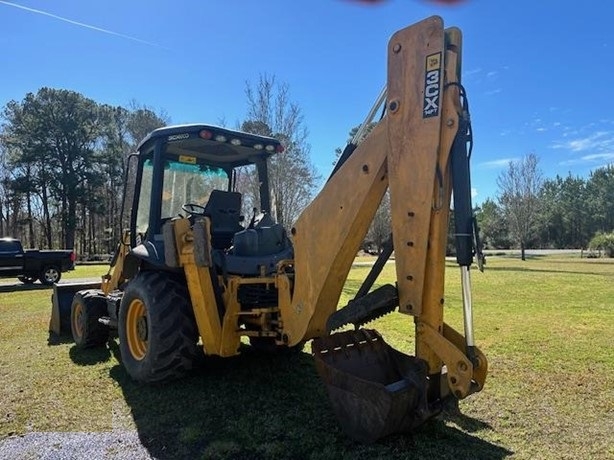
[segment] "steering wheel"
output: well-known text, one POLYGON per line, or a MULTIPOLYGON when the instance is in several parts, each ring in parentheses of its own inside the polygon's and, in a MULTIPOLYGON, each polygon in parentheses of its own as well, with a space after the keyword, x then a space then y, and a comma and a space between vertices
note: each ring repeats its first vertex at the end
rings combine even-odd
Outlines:
POLYGON ((204 216, 205 214, 205 207, 194 203, 187 203, 182 205, 182 210, 192 216, 204 216))

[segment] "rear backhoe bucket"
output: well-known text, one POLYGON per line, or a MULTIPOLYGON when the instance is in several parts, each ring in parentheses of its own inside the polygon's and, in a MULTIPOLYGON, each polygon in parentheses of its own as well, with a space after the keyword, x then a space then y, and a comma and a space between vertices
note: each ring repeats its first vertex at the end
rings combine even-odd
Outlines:
POLYGON ((49 327, 49 331, 59 335, 66 335, 71 334, 71 306, 74 295, 79 291, 89 289, 96 289, 101 287, 101 282, 95 283, 76 283, 54 284, 52 298, 52 312, 49 327))
POLYGON ((377 331, 365 329, 343 332, 313 340, 312 348, 318 373, 325 383, 335 413, 345 433, 354 440, 369 443, 391 434, 408 432, 423 422, 427 417, 427 367, 424 361, 397 351, 388 345, 377 331))

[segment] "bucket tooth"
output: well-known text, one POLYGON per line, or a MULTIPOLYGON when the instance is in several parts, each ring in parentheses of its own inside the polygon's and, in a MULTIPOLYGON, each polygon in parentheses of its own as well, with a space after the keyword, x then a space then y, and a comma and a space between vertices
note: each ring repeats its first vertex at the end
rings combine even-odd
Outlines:
POLYGON ((370 443, 391 434, 409 432, 428 418, 427 393, 427 367, 425 361, 404 354, 390 347, 376 330, 365 329, 338 333, 314 340, 312 346, 317 371, 324 382, 336 416, 343 430, 349 437, 358 441, 370 443))

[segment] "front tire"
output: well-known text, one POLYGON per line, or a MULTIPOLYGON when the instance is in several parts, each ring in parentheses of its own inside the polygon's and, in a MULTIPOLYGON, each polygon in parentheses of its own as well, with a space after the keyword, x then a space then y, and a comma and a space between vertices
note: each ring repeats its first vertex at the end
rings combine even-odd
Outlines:
POLYGON ((105 298, 100 295, 98 291, 94 290, 78 291, 74 296, 71 308, 71 328, 74 341, 79 348, 88 348, 100 346, 107 342, 109 335, 109 327, 99 322, 100 318, 107 315, 107 303, 105 298))
POLYGON ((192 368, 199 353, 197 344, 198 332, 187 288, 185 285, 163 273, 151 272, 141 272, 126 287, 120 306, 118 330, 122 363, 133 380, 146 383, 153 383, 180 377, 192 368))
POLYGON ((50 265, 43 268, 39 278, 40 282, 44 285, 50 286, 60 281, 61 277, 61 272, 58 266, 50 265))

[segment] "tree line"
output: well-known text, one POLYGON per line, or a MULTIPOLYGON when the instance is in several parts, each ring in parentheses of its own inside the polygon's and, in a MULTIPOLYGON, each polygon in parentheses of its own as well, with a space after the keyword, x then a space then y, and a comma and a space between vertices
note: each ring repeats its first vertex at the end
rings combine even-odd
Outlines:
MULTIPOLYGON (((127 156, 136 150, 138 143, 152 130, 170 123, 169 115, 133 101, 125 107, 99 103, 77 92, 64 89, 42 88, 35 93, 29 93, 20 101, 10 100, 2 110, 0 132, 0 236, 21 237, 25 246, 43 248, 72 248, 79 254, 107 254, 113 252, 122 232, 121 212, 127 156)), ((290 100, 288 85, 277 83, 274 77, 263 75, 254 85, 246 81, 247 118, 236 125, 245 131, 279 138, 285 146, 285 154, 277 155, 270 166, 270 175, 275 214, 280 222, 289 226, 312 197, 319 177, 309 158, 307 135, 300 106, 290 100)), ((246 207, 258 202, 258 186, 254 171, 245 171, 240 181, 246 207)))
MULTIPOLYGON (((26 246, 44 248, 75 248, 79 254, 112 253, 122 231, 121 210, 126 158, 151 130, 170 123, 169 115, 133 101, 125 107, 99 103, 77 92, 63 89, 41 88, 37 93, 29 93, 20 101, 9 101, 3 109, 0 131, 0 236, 19 236, 26 246)), ((512 163, 498 176, 498 196, 485 201, 475 209, 482 240, 487 248, 521 248, 523 255, 526 248, 581 248, 614 249, 614 165, 606 166, 595 170, 586 178, 571 175, 543 180, 536 154, 530 154, 512 163)), ((285 146, 285 153, 273 157, 269 170, 274 215, 288 229, 312 198, 320 179, 309 157, 308 133, 300 106, 290 99, 288 86, 262 74, 255 84, 246 82, 246 117, 235 126, 243 131, 279 138, 285 146)), ((365 249, 379 250, 390 234, 389 196, 385 195, 365 242, 365 249)), ((245 214, 258 202, 258 184, 254 171, 246 170, 238 175, 239 190, 243 193, 245 214)), ((355 126, 349 133, 350 140, 357 131, 355 126)))
POLYGON ((487 248, 520 248, 524 256, 524 250, 528 248, 560 248, 603 249, 608 252, 608 238, 601 235, 610 235, 614 230, 614 165, 608 165, 592 171, 587 178, 569 174, 565 177, 558 175, 554 178, 544 179, 538 165, 538 157, 534 154, 529 154, 520 160, 509 163, 508 168, 498 176, 498 194, 496 199, 488 199, 480 205, 476 212, 483 240, 487 248))
MULTIPOLYGON (((614 165, 608 165, 595 170, 586 178, 570 174, 565 177, 558 176, 545 180, 540 169, 538 156, 532 153, 519 160, 510 162, 497 178, 498 189, 496 197, 489 198, 474 209, 480 233, 479 237, 483 246, 488 249, 505 249, 516 248, 521 250, 521 258, 525 260, 525 250, 532 248, 585 249, 603 252, 610 257, 614 257, 614 165)), ((390 199, 386 194, 371 225, 364 246, 367 251, 378 251, 382 249, 391 232, 390 199)), ((448 254, 454 254, 454 214, 453 209, 450 215, 448 254)), ((350 140, 359 128, 355 127, 350 130, 349 136, 350 140)), ((341 154, 342 149, 336 148, 337 159, 341 154)))
POLYGON ((120 232, 120 212, 125 160, 144 136, 153 129, 165 125, 170 120, 166 114, 133 102, 126 107, 101 104, 77 92, 63 89, 42 88, 35 93, 29 93, 20 101, 8 101, 2 112, 3 125, 0 134, 0 235, 20 237, 26 246, 44 248, 78 248, 80 252, 95 253, 109 253, 117 243, 120 232))

